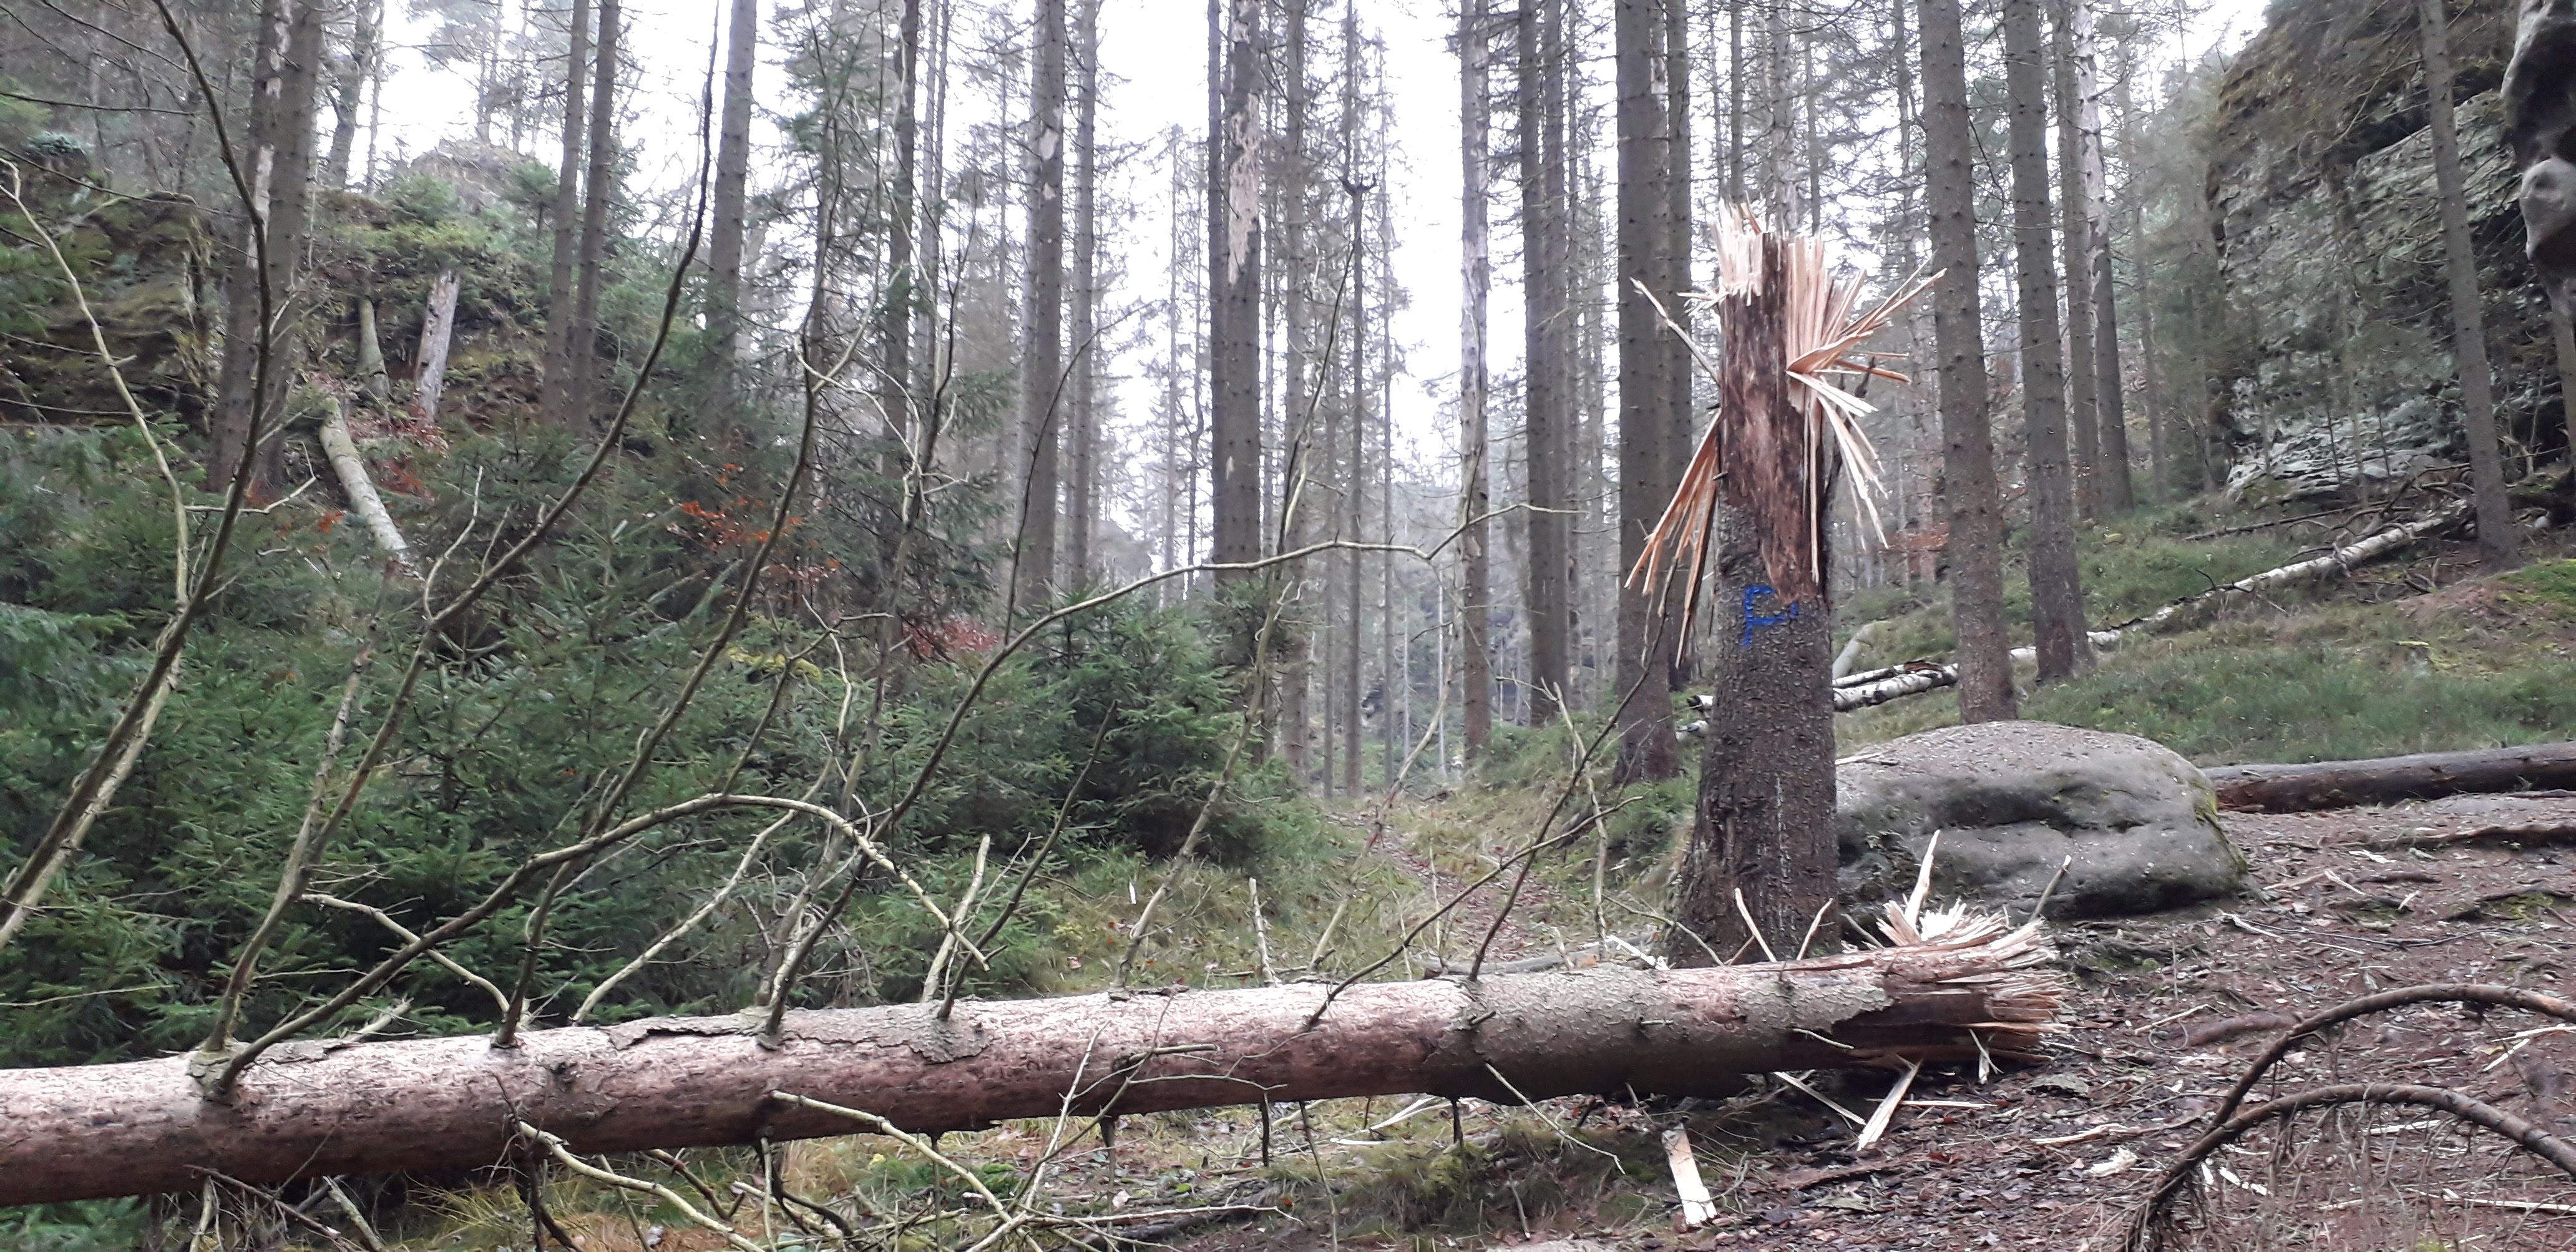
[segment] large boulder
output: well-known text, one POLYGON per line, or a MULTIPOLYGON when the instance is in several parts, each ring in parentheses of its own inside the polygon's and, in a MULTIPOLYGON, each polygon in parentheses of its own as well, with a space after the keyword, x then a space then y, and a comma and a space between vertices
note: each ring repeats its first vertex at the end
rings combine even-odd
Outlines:
POLYGON ((1846 899, 1894 899, 1912 888, 1925 845, 1939 832, 1933 878, 1935 898, 1965 897, 2027 913, 2063 862, 2072 861, 2048 898, 2047 913, 2057 919, 2137 914, 2233 894, 2239 887, 2245 863, 2217 825, 2214 792, 2200 771, 2176 752, 2144 738, 2026 720, 1936 729, 1880 744, 1839 762, 1836 831, 1840 852, 1840 887, 1846 899))

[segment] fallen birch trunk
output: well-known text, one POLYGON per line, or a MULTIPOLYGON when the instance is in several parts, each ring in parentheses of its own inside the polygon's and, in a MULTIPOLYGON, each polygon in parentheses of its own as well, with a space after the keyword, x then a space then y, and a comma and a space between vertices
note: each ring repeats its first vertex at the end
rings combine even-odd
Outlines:
MULTIPOLYGON (((2184 624, 2212 599, 2230 594, 2259 595, 2350 568, 2401 549, 2430 536, 2465 523, 2472 516, 2470 505, 2462 503, 2410 523, 2380 531, 2325 555, 2262 572, 2176 600, 2150 614, 2109 629, 2087 632, 2095 650, 2113 649, 2130 637, 2158 634, 2184 624)), ((1845 712, 1955 684, 1955 668, 1937 667, 1950 673, 1947 681, 1926 681, 1916 676, 1929 672, 1919 662, 1849 675, 1834 680, 1836 712, 1845 712)), ((2036 649, 2024 647, 2011 650, 2010 657, 2016 663, 2035 661, 2036 649)))
POLYGON ((2222 808, 2274 812, 2299 812, 2437 798, 2451 794, 2576 787, 2576 743, 2565 742, 2517 747, 2306 764, 2248 764, 2205 769, 2222 808))
POLYGON ((1907 667, 1894 667, 1886 671, 1873 671, 1871 681, 1856 683, 1837 683, 1833 689, 1834 712, 1841 713, 1885 703, 1899 698, 1955 685, 1959 679, 1955 666, 1923 663, 1907 667))
POLYGON ((124 1064, 0 1072, 0 1206, 196 1189, 212 1171, 246 1182, 489 1165, 508 1157, 514 1118, 563 1137, 574 1151, 591 1153, 848 1135, 864 1128, 845 1117, 773 1098, 780 1092, 863 1110, 916 1133, 983 1127, 1003 1120, 1421 1092, 1508 1102, 1577 1093, 1708 1095, 1736 1090, 1745 1074, 1816 1067, 1880 1066, 2030 1052, 2053 1019, 2062 987, 2042 932, 1973 918, 1923 942, 1780 964, 1655 971, 1608 966, 1519 976, 1358 984, 1332 999, 1322 983, 1233 990, 1158 989, 1016 1001, 960 1002, 947 1022, 930 1005, 796 1012, 771 1047, 748 1017, 664 1019, 523 1033, 519 1047, 496 1050, 486 1037, 284 1045, 252 1066, 229 1104, 204 1097, 184 1056, 124 1064))
POLYGON ((345 404, 335 400, 330 415, 324 420, 319 433, 321 443, 352 507, 403 576, 418 577, 413 555, 374 486, 347 425, 345 404))
MULTIPOLYGON (((2400 550, 2433 535, 2466 523, 2472 516, 2472 505, 2464 501, 2409 523, 2382 530, 2323 555, 2253 574, 2243 579, 2177 599, 2154 612, 2108 630, 2089 632, 2096 649, 2114 648, 2126 637, 2158 634, 2183 624, 2211 601, 2231 594, 2257 596, 2337 573, 2347 573, 2353 567, 2400 550)), ((2013 655, 2017 661, 2036 657, 2033 649, 2015 649, 2013 655)))

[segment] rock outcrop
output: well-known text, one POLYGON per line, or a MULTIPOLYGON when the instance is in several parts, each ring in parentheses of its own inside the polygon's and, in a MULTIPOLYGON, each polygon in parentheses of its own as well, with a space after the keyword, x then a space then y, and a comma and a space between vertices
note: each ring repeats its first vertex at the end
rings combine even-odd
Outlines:
MULTIPOLYGON (((2233 60, 2218 93, 2206 189, 2235 348, 2213 415, 2237 448, 2230 493, 2262 503, 2329 495, 2363 482, 2383 483, 2464 459, 2424 88, 2413 5, 2346 0, 2294 0, 2275 7, 2269 25, 2233 60)), ((2459 132, 2502 430, 2509 446, 2556 448, 2563 438, 2558 381, 2545 300, 2524 252, 2517 170, 2504 142, 2499 93, 2513 36, 2514 8, 2504 0, 2464 0, 2448 27, 2455 67, 2459 132)))
POLYGON ((2173 751, 2148 739, 2039 722, 2013 721, 1935 729, 1874 746, 1838 763, 1836 831, 1843 897, 1867 901, 1902 897, 1914 884, 1923 851, 1938 831, 1933 878, 1935 899, 1964 897, 2026 913, 2048 892, 2047 913, 2054 918, 2112 916, 2160 910, 2235 893, 2245 864, 2217 826, 2215 797, 2199 770, 2173 751), (2064 878, 2047 890, 2062 863, 2064 878))

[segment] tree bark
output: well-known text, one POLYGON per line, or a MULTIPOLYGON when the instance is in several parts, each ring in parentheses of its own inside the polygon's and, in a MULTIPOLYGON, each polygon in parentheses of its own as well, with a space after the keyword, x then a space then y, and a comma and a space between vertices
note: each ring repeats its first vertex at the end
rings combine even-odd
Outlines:
POLYGON ((2078 0, 2049 0, 2051 54, 2062 244, 2065 263, 2065 321, 2067 421, 2073 444, 2072 474, 2079 517, 2090 519, 2101 512, 2099 409, 2094 373, 2094 254, 2082 186, 2083 161, 2073 12, 2078 0))
POLYGON ((334 130, 321 177, 322 185, 333 190, 346 189, 358 123, 357 114, 366 85, 374 77, 381 54, 382 0, 361 0, 356 4, 350 52, 334 86, 334 130))
MULTIPOLYGON (((1036 610, 1048 601, 1056 582, 1060 510, 1059 433, 1064 397, 1064 265, 1065 103, 1067 80, 1067 25, 1064 0, 1039 0, 1031 79, 1030 200, 1026 216, 1027 281, 1020 383, 1021 412, 1017 455, 1021 477, 1019 528, 1013 558, 1013 601, 1021 613, 1036 610)), ((1259 490, 1258 457, 1250 476, 1256 497, 1259 490)))
POLYGON ((2100 101, 2100 73, 2091 0, 2066 0, 2071 10, 2080 187, 2090 255, 2093 358, 2075 364, 2095 379, 2099 457, 2095 464, 2097 481, 2096 498, 2102 511, 2116 517, 2133 509, 2136 501, 2130 461, 2119 341, 2100 101))
POLYGON ((413 392, 407 406, 409 414, 418 422, 434 423, 437 418, 453 331, 455 306, 459 295, 459 280, 454 270, 442 270, 433 282, 425 311, 421 340, 416 354, 417 370, 413 392))
POLYGON ((374 404, 382 408, 390 401, 391 386, 384 356, 374 299, 361 297, 356 304, 358 327, 358 370, 361 388, 374 404))
POLYGON ((1097 343, 1098 171, 1097 134, 1100 0, 1077 0, 1073 44, 1078 61, 1075 129, 1072 149, 1074 162, 1072 283, 1068 348, 1072 356, 1073 456, 1065 542, 1067 578, 1078 587, 1095 577, 1093 545, 1099 524, 1101 418, 1098 401, 1100 355, 1097 343))
POLYGON ((561 155, 551 213, 552 244, 540 404, 541 420, 549 425, 566 426, 573 421, 574 403, 571 376, 571 347, 576 306, 576 263, 580 246, 581 168, 586 146, 586 86, 591 20, 591 0, 572 0, 568 25, 569 49, 564 84, 564 107, 561 123, 561 155))
POLYGON ((2245 764, 2205 769, 2222 807, 2235 810, 2297 812, 2432 799, 2453 794, 2576 788, 2576 743, 2562 743, 2309 764, 2245 764))
POLYGON ((1562 152, 1555 144, 1550 114, 1556 62, 1553 7, 1529 0, 1520 8, 1515 25, 1524 316, 1524 417, 1527 559, 1524 572, 1524 607, 1528 617, 1531 681, 1525 706, 1530 726, 1554 725, 1568 680, 1568 578, 1571 499, 1564 482, 1571 458, 1567 447, 1564 375, 1559 349, 1566 297, 1560 285, 1562 152))
MULTIPOLYGON (((2553 339, 2554 357, 2561 389, 2562 417, 2571 465, 2576 463, 2576 325, 2565 312, 2552 305, 2548 313, 2553 339)), ((2569 475, 2568 491, 2576 496, 2576 472, 2569 475)))
POLYGON ((603 286, 609 210, 614 194, 615 154, 615 100, 622 34, 620 0, 598 0, 597 48, 587 130, 588 168, 576 268, 573 321, 567 329, 566 403, 558 418, 564 425, 583 425, 589 420, 595 384, 599 300, 603 286))
MULTIPOLYGON (((1672 939, 1666 954, 1683 965, 1767 944, 1766 952, 1795 955, 1815 916, 1833 899, 1837 854, 1832 830, 1836 788, 1831 667, 1831 612, 1822 594, 1787 604, 1769 585, 1758 527, 1774 521, 1768 514, 1720 508, 1716 614, 1721 628, 1706 660, 1731 712, 1708 726, 1692 834, 1676 892, 1676 919, 1707 946, 1672 939)), ((1739 423, 1767 414, 1776 430, 1796 430, 1807 420, 1794 406, 1783 364, 1787 280, 1780 260, 1785 239, 1769 234, 1761 238, 1765 278, 1758 292, 1724 294, 1715 314, 1724 332, 1717 359, 1718 404, 1739 423)))
POLYGON ((1939 400, 1945 445, 1941 491, 1946 512, 1954 627, 1958 643, 1960 717, 1967 724, 2015 717, 2013 676, 2004 629, 2001 560, 2003 527, 1988 408, 1988 379, 1982 337, 1972 157, 1974 133, 1969 112, 1958 0, 1918 0, 1923 82, 1928 226, 1933 266, 1942 273, 1933 293, 1939 400))
POLYGON ((1488 65, 1491 34, 1485 0, 1464 0, 1460 9, 1458 40, 1461 59, 1462 147, 1462 312, 1459 378, 1462 474, 1459 607, 1461 661, 1459 669, 1465 759, 1480 757, 1491 731, 1491 662, 1488 637, 1490 569, 1486 515, 1488 508, 1487 338, 1490 267, 1488 228, 1489 102, 1488 65))
MULTIPOLYGON (((1646 295, 1669 273, 1664 254, 1671 237, 1666 189, 1671 152, 1665 81, 1663 0, 1613 0, 1617 165, 1616 273, 1619 421, 1618 572, 1632 568, 1677 484, 1682 462, 1669 450, 1673 386, 1655 302, 1646 295)), ((1621 743, 1613 777, 1619 783, 1670 778, 1680 771, 1667 678, 1674 643, 1664 630, 1663 590, 1618 580, 1615 680, 1621 743)), ((1655 297, 1671 307, 1677 293, 1656 289, 1655 297)))
POLYGON ((2490 572, 2519 564, 2518 541, 2506 489, 2496 426, 2474 246, 2468 223, 2465 184, 2454 121, 2453 78, 2448 49, 2444 0, 2418 0, 2417 8, 2442 227, 2454 336, 2454 352, 2476 504, 2480 559, 2490 572))
POLYGON ((719 428, 732 435, 741 417, 735 366, 739 352, 743 254, 746 229, 750 126, 757 61, 759 0, 733 0, 730 10, 719 139, 711 198, 712 220, 708 243, 709 274, 706 315, 712 416, 719 428))
MULTIPOLYGON (((1335 524, 1349 512, 1347 500, 1334 503, 1332 463, 1337 452, 1333 432, 1342 410, 1326 409, 1324 434, 1319 441, 1309 415, 1321 405, 1309 398, 1309 382, 1318 398, 1333 386, 1330 355, 1315 369, 1307 294, 1314 242, 1308 216, 1313 194, 1307 135, 1311 99, 1307 58, 1308 0, 1288 0, 1284 7, 1284 153, 1281 161, 1282 201, 1278 254, 1285 279, 1280 295, 1286 342, 1280 390, 1289 460, 1283 469, 1282 500, 1297 496, 1296 512, 1282 523, 1287 548, 1303 548, 1321 533, 1339 534, 1335 524)), ((1331 674, 1329 662, 1318 671, 1317 656, 1329 658, 1332 624, 1330 586, 1336 569, 1329 558, 1289 570, 1295 585, 1323 590, 1312 629, 1294 631, 1287 642, 1280 701, 1279 735, 1293 778, 1306 783, 1310 696, 1317 674, 1331 674)), ((1347 143, 1352 125, 1346 86, 1342 132, 1347 143)))
POLYGON ((261 481, 270 477, 263 464, 273 455, 273 433, 293 371, 293 328, 300 316, 294 285, 309 219, 315 104, 323 28, 321 6, 308 0, 265 0, 258 20, 248 152, 243 154, 253 202, 245 216, 229 281, 215 427, 208 451, 207 487, 220 494, 248 459, 261 481))
POLYGON ((1575 1093, 1718 1095, 1738 1089, 1745 1074, 1816 1067, 1870 1067, 2031 1053, 2062 992, 2047 940, 2028 929, 1798 962, 1673 971, 1604 967, 1513 976, 1355 985, 1329 1004, 1324 986, 1099 994, 1009 1002, 961 1001, 945 1022, 931 1005, 788 1013, 779 1044, 764 1047, 758 1022, 741 1017, 664 1019, 526 1033, 516 1048, 495 1049, 486 1037, 287 1045, 251 1067, 228 1104, 203 1097, 183 1057, 88 1067, 0 1072, 0 1206, 195 1189, 211 1171, 258 1185, 334 1175, 483 1167, 507 1155, 514 1119, 561 1136, 584 1154, 850 1135, 858 1123, 772 1099, 779 1091, 864 1110, 916 1133, 978 1128, 1008 1120, 1420 1092, 1512 1102, 1575 1093))
MULTIPOLYGON (((1212 180, 1211 315, 1210 373, 1213 396, 1210 430, 1213 559, 1227 564, 1256 562, 1261 553, 1262 467, 1260 313, 1263 236, 1259 26, 1264 6, 1260 0, 1214 0, 1223 7, 1222 78, 1212 180)), ((1249 663, 1249 631, 1229 647, 1249 663)), ((1248 575, 1230 572, 1220 582, 1241 582, 1248 575)))
POLYGON ((2069 678, 2090 664, 2075 546, 2076 511, 2071 482, 2048 178, 2045 67, 2037 0, 2003 0, 2002 13, 2009 115, 2012 215, 2016 245, 2016 272, 2031 525, 2028 546, 2033 625, 2040 682, 2069 678))

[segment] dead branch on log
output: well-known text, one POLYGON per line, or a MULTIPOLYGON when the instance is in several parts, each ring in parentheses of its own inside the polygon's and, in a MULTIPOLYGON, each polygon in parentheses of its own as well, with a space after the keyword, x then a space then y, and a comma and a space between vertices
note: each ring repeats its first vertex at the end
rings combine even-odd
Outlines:
POLYGON ((181 1056, 119 1065, 0 1071, 0 1206, 193 1187, 208 1168, 263 1185, 303 1177, 478 1166, 502 1157, 521 1123, 558 1138, 567 1155, 845 1135, 850 1119, 775 1099, 781 1091, 859 1109, 913 1134, 1039 1117, 1102 1116, 1259 1102, 1418 1092, 1508 1101, 1589 1092, 1713 1094, 1751 1072, 1940 1061, 2029 1054, 2052 1024, 2062 986, 2042 931, 1971 918, 1913 944, 1777 964, 1650 972, 1610 966, 1514 977, 1365 984, 1343 993, 1334 1014, 1312 1022, 1329 989, 1319 984, 959 1003, 945 1022, 929 1004, 790 1013, 778 1039, 765 1039, 758 1017, 671 1019, 527 1032, 515 1049, 495 1049, 485 1037, 305 1044, 273 1050, 242 1074, 228 1103, 203 1097, 181 1056))
POLYGON ((2205 771, 2223 808, 2268 812, 2296 812, 2437 798, 2448 795, 2576 786, 2576 741, 2503 748, 2303 764, 2245 764, 2210 768, 2205 771))

